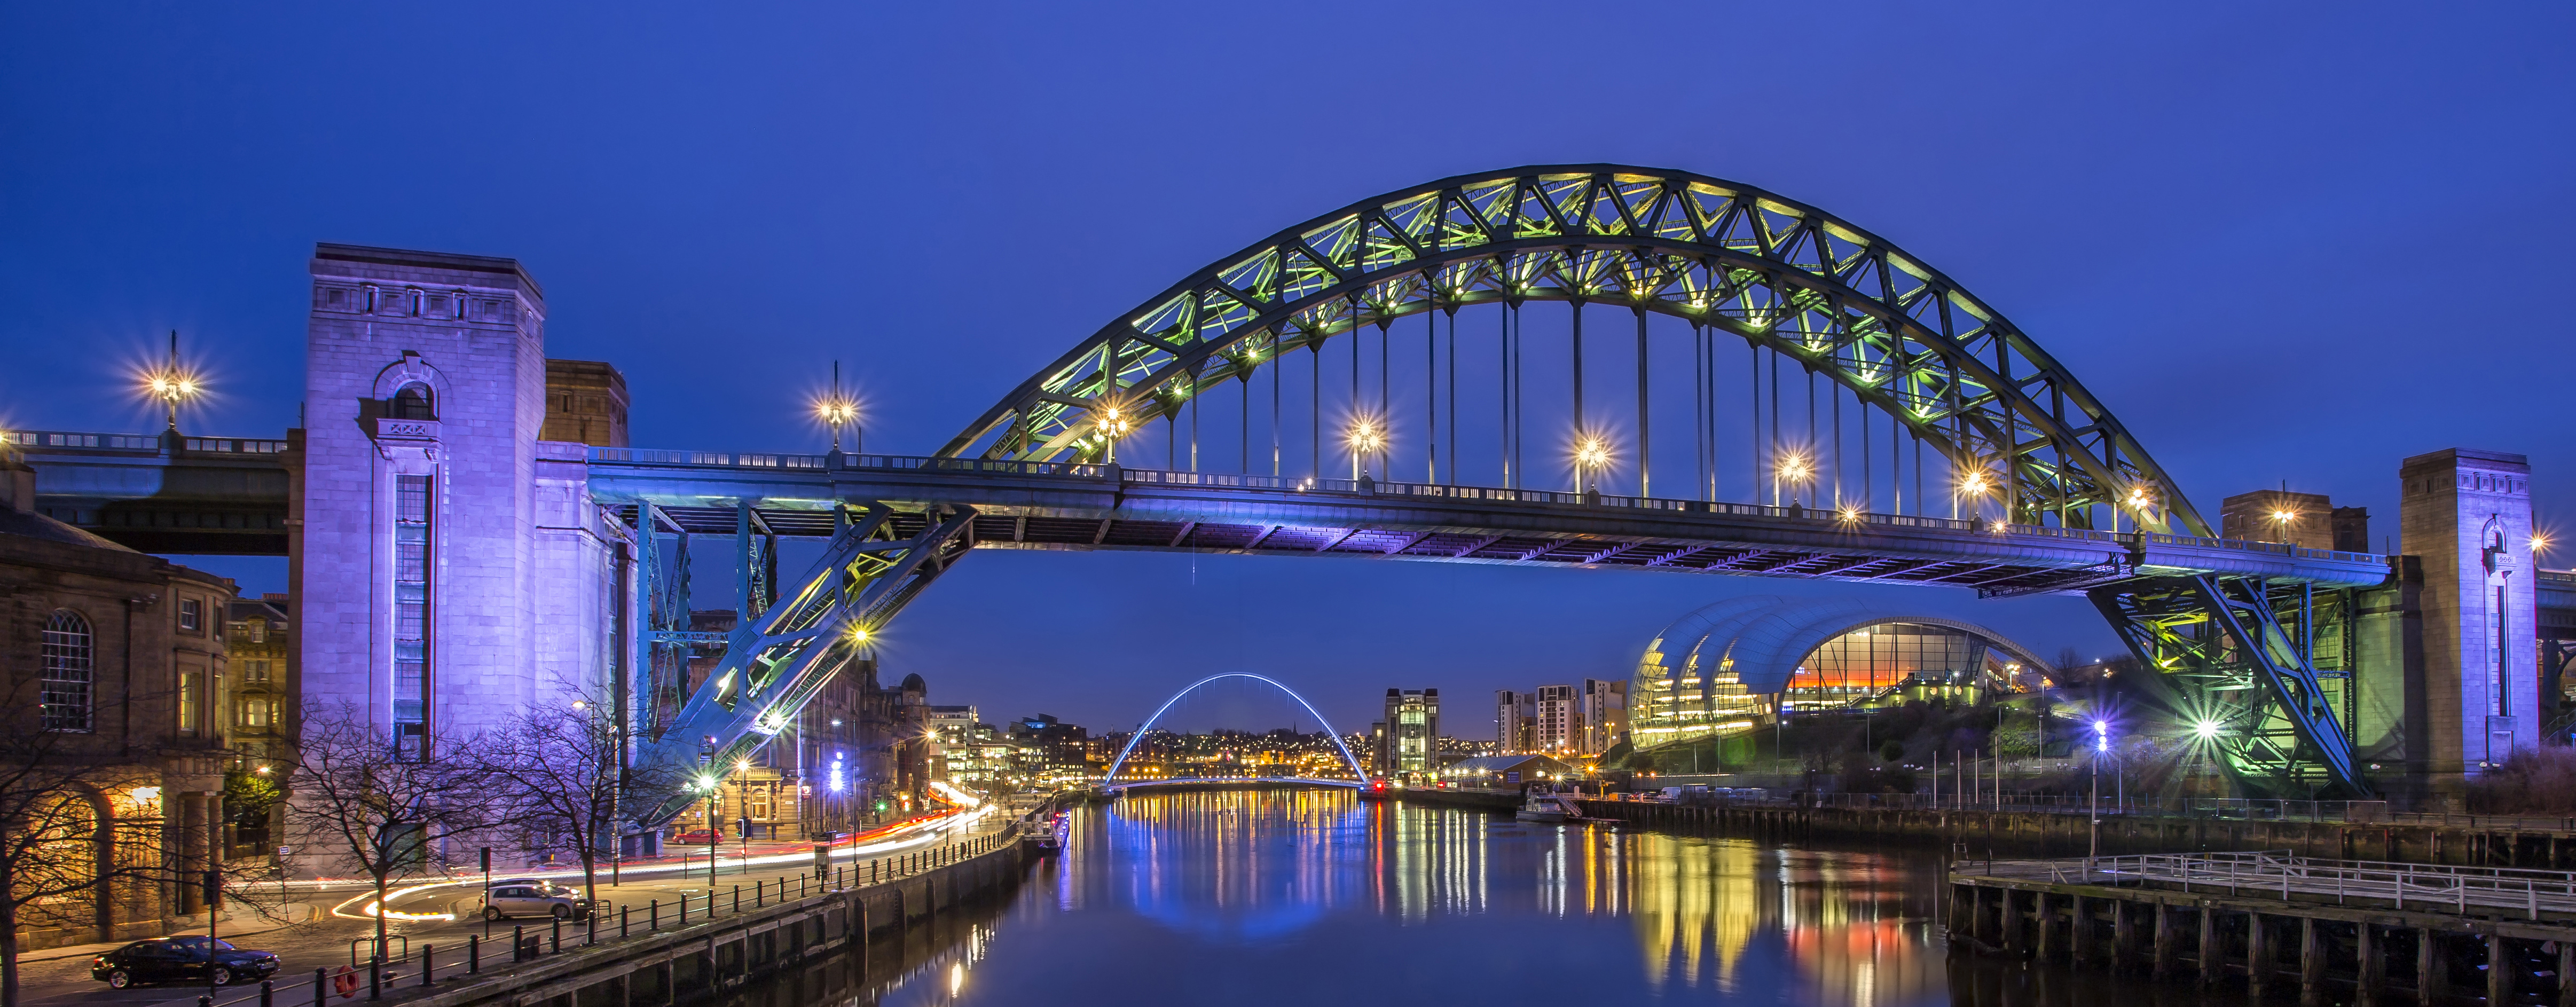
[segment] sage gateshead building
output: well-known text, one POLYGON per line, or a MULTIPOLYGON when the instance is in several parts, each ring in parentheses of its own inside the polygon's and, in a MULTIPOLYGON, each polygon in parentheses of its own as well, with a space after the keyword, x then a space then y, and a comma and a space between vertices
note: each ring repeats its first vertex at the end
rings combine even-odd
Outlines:
POLYGON ((1994 691, 2014 691, 2044 680, 2053 670, 2019 644, 1977 624, 1850 601, 1755 596, 1728 599, 1691 612, 1668 626, 1643 650, 1628 692, 1631 743, 1637 750, 1747 730, 1769 722, 1776 711, 1792 716, 1923 698, 1975 702, 1994 691))

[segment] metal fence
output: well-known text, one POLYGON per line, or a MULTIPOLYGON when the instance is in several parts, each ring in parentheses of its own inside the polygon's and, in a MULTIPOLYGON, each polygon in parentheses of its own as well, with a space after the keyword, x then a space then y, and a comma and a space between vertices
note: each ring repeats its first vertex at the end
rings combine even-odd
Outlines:
POLYGON ((2065 884, 2149 884, 2177 886, 2182 890, 2235 895, 2276 895, 2285 901, 2301 896, 2347 903, 2355 899, 2386 900, 2392 908, 2467 914, 2473 910, 2515 912, 2537 920, 2545 913, 2576 916, 2576 872, 2306 858, 2284 850, 2232 853, 2165 854, 2038 860, 1971 861, 1953 865, 1953 873, 2065 884))

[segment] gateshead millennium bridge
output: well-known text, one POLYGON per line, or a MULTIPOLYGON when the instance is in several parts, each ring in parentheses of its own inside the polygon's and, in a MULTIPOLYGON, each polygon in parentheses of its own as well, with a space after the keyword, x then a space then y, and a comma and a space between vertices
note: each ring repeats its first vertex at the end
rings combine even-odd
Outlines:
MULTIPOLYGON (((647 759, 688 766, 749 753, 778 731, 943 572, 977 549, 1155 550, 1789 577, 2088 596, 2176 706, 2216 725, 2228 768, 2246 787, 2306 794, 2370 790, 2322 679, 2354 674, 2350 661, 2320 673, 2320 640, 2352 638, 2355 592, 2390 580, 2389 557, 2220 538, 2120 420, 2027 333, 1936 269, 1852 222, 1757 187, 1678 171, 1573 164, 1455 177, 1361 201, 1279 231, 1145 299, 1015 386, 929 456, 658 450, 544 440, 543 294, 514 260, 324 245, 315 253, 308 428, 280 440, 17 433, 48 513, 145 549, 290 554, 307 605, 305 653, 334 657, 305 690, 359 698, 396 730, 568 689, 616 696, 647 759), (693 632, 688 621, 692 541, 735 577, 740 620, 729 634, 693 632), (681 654, 720 644, 723 663, 685 696, 681 654), (820 542, 820 560, 782 577, 780 541, 820 542), (413 541, 448 562, 405 573, 387 544, 413 541), (407 639, 391 612, 425 598, 432 626, 407 639), (493 661, 533 664, 525 680, 491 678, 493 661), (1605 383, 1602 359, 1636 368, 1605 383)), ((2528 543, 2500 531, 2494 554, 2528 565, 2528 543)), ((676 794, 646 824, 677 813, 676 794)))

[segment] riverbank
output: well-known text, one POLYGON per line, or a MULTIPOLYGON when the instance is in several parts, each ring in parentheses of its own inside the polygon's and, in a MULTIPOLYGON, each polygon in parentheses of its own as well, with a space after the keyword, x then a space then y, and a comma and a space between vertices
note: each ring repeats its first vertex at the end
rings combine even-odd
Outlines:
POLYGON ((2442 865, 2576 869, 2576 830, 2482 826, 2472 823, 2362 823, 2169 815, 2103 816, 2097 842, 2091 817, 2078 813, 1960 809, 1891 809, 1740 805, 1696 806, 1621 800, 1581 799, 1586 816, 1672 830, 1795 839, 1827 837, 1905 842, 1985 857, 1997 853, 2071 856, 2217 851, 2288 850, 2302 856, 2442 865))

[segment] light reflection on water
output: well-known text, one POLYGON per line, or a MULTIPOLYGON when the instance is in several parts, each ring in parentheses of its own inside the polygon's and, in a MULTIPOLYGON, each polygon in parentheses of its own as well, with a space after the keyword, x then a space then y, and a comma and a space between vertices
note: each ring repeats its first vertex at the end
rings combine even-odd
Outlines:
MULTIPOLYGON (((1425 1000, 1435 1004, 1714 1002, 1882 1007, 1953 1002, 2015 1006, 2212 1003, 2187 986, 2161 987, 2103 975, 1952 959, 1934 926, 1939 862, 1932 852, 1830 850, 1592 826, 1535 825, 1480 813, 1418 806, 1360 804, 1346 791, 1284 791, 1144 794, 1076 813, 1067 853, 1041 865, 998 910, 956 915, 944 940, 918 936, 901 949, 879 944, 856 1002, 910 1005, 1072 1003, 1261 1005, 1425 1000)), ((779 990, 751 1001, 816 1003, 840 998, 779 990)))

